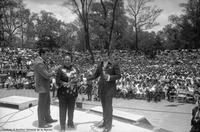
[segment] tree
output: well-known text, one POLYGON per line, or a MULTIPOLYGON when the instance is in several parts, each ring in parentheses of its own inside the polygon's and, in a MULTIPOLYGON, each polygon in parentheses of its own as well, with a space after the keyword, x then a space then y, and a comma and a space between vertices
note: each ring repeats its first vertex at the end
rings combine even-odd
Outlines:
POLYGON ((28 26, 29 23, 33 20, 35 16, 34 13, 31 16, 30 10, 25 8, 25 4, 23 4, 22 0, 10 0, 6 1, 4 0, 0 2, 0 18, 1 16, 0 23, 1 32, 1 37, 9 43, 12 43, 14 37, 15 38, 19 38, 17 37, 21 36, 21 41, 22 42, 18 41, 23 44, 21 45, 22 47, 27 37, 26 33, 28 26))
MULTIPOLYGON (((99 42, 104 44, 100 47, 107 49, 109 51, 109 53, 113 46, 112 44, 113 40, 113 34, 117 33, 117 32, 116 24, 120 24, 119 19, 120 17, 121 19, 123 14, 124 16, 124 4, 122 0, 100 0, 100 2, 93 3, 91 11, 91 20, 93 33, 93 41, 94 39, 98 39, 102 40, 99 42), (117 19, 119 23, 116 23, 117 19)), ((120 37, 120 30, 117 30, 119 31, 118 34, 120 37)), ((119 25, 118 27, 120 27, 119 25)))
POLYGON ((73 23, 70 23, 66 24, 62 24, 60 31, 60 34, 58 38, 58 43, 60 46, 58 47, 62 47, 68 49, 69 51, 73 51, 76 48, 77 44, 77 34, 78 30, 77 26, 73 23))
POLYGON ((31 22, 32 17, 31 19, 31 14, 29 9, 25 9, 25 6, 22 2, 19 6, 19 9, 17 13, 18 15, 20 24, 20 28, 18 29, 19 31, 20 36, 21 34, 21 38, 22 48, 24 44, 24 42, 25 38, 26 40, 26 35, 27 25, 30 20, 31 22))
POLYGON ((51 50, 56 47, 58 47, 57 38, 60 34, 60 30, 61 24, 62 22, 57 20, 54 16, 54 14, 50 12, 42 11, 40 12, 41 16, 42 17, 38 17, 37 20, 37 24, 35 25, 36 31, 36 36, 38 39, 37 46, 40 47, 47 47, 51 49, 51 50))
POLYGON ((25 29, 26 40, 26 44, 27 44, 34 41, 36 36, 35 23, 36 25, 37 21, 36 19, 38 18, 38 14, 36 13, 32 13, 31 16, 31 18, 29 18, 25 28, 24 31, 25 29))
POLYGON ((190 0, 186 3, 181 3, 179 6, 185 8, 182 10, 186 13, 179 16, 175 15, 173 15, 169 16, 169 20, 173 26, 173 30, 177 30, 177 34, 175 37, 177 41, 176 42, 176 47, 183 48, 199 48, 200 46, 200 8, 200 1, 198 0, 190 0))
POLYGON ((5 0, 1 0, 0 3, 0 44, 2 41, 2 43, 6 41, 5 36, 5 30, 4 26, 5 26, 3 19, 4 15, 3 17, 3 10, 9 6, 12 6, 14 3, 11 1, 5 0))
MULTIPOLYGON (((184 19, 182 19, 184 24, 190 25, 191 32, 193 35, 192 41, 188 41, 194 43, 194 48, 199 48, 200 46, 200 1, 198 0, 189 0, 188 3, 181 3, 180 6, 185 8, 184 11, 186 14, 184 15, 184 19)), ((184 31, 182 32, 188 32, 186 31, 182 30, 184 31)))
POLYGON ((154 1, 155 0, 128 0, 128 4, 127 9, 128 12, 132 18, 133 27, 135 28, 135 33, 136 33, 135 37, 136 45, 136 51, 138 51, 138 36, 140 32, 140 31, 145 30, 151 29, 152 28, 158 25, 158 24, 159 23, 155 22, 156 18, 160 15, 163 10, 159 8, 156 7, 158 6, 147 6, 147 4, 154 1))
POLYGON ((79 18, 82 23, 84 28, 85 38, 85 42, 86 50, 88 50, 91 55, 91 57, 94 64, 94 58, 93 53, 90 46, 90 42, 89 25, 89 13, 91 5, 93 0, 69 0, 65 2, 64 1, 63 6, 65 6, 72 10, 73 13, 77 14, 79 18))
POLYGON ((183 49, 181 48, 190 48, 188 47, 192 48, 192 45, 190 45, 190 47, 188 42, 192 42, 194 38, 193 39, 194 33, 190 30, 192 29, 190 24, 186 18, 185 15, 178 16, 176 15, 173 15, 169 16, 169 21, 172 23, 168 25, 163 29, 164 31, 167 35, 167 39, 171 44, 172 42, 174 46, 173 47, 177 49, 179 48, 183 49))
POLYGON ((36 24, 35 27, 35 33, 38 40, 37 42, 37 46, 40 47, 46 47, 52 50, 56 48, 67 49, 68 51, 72 51, 74 49, 76 42, 77 35, 76 34, 78 30, 78 29, 74 23, 69 23, 67 24, 61 21, 56 19, 54 14, 50 12, 42 11, 41 11, 37 18, 36 24), (40 16, 42 17, 39 17, 40 16))
POLYGON ((11 0, 7 1, 0 1, 4 4, 2 4, 0 12, 1 16, 1 30, 3 35, 2 35, 4 40, 5 40, 10 44, 12 41, 13 36, 16 32, 18 28, 20 28, 21 25, 20 24, 19 20, 17 16, 18 15, 17 12, 19 10, 18 5, 22 3, 22 1, 18 1, 11 0))

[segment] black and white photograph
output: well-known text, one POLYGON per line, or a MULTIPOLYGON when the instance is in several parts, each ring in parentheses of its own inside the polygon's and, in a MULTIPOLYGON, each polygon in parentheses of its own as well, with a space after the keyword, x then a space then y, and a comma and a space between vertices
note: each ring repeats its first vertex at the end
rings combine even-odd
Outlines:
POLYGON ((0 132, 93 132, 200 132, 200 0, 0 0, 0 132))

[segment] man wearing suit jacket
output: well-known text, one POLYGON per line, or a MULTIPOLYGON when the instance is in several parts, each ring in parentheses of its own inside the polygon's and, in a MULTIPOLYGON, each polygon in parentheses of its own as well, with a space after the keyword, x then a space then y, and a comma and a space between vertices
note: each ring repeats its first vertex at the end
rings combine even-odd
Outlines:
POLYGON ((117 80, 121 78, 121 74, 119 66, 115 63, 113 63, 109 61, 109 57, 107 51, 105 51, 105 50, 101 52, 101 60, 102 60, 99 65, 98 65, 96 70, 92 76, 84 79, 84 81, 87 81, 97 79, 99 76, 100 78, 98 83, 99 85, 98 90, 98 94, 101 100, 103 111, 103 123, 97 127, 102 128, 106 128, 102 131, 104 132, 108 132, 111 131, 112 127, 113 110, 112 103, 113 96, 116 94, 116 80, 117 80))
POLYGON ((57 120, 53 120, 50 114, 50 79, 54 74, 55 76, 55 71, 49 72, 48 71, 48 67, 45 62, 47 60, 49 53, 50 52, 46 49, 40 49, 39 51, 39 55, 36 59, 34 63, 35 81, 36 85, 35 90, 38 94, 39 92, 38 107, 38 124, 39 128, 47 128, 52 127, 50 124, 50 123, 57 122, 57 120))
POLYGON ((195 106, 192 110, 192 116, 191 123, 192 127, 190 131, 191 132, 200 132, 200 95, 197 99, 197 106, 195 106))

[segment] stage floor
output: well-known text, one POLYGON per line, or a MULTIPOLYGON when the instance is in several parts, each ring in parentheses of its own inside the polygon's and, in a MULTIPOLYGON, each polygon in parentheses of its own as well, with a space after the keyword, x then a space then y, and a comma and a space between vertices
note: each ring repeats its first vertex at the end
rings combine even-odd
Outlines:
MULTIPOLYGON (((37 113, 37 106, 33 106, 33 107, 22 110, 15 109, 3 107, 0 107, 0 131, 13 131, 22 132, 26 131, 30 132, 39 131, 58 131, 60 130, 59 119, 59 110, 58 106, 55 106, 51 105, 51 114, 53 119, 58 119, 58 122, 52 124, 52 128, 44 129, 42 129, 38 128, 37 113)), ((85 132, 100 132, 104 130, 96 127, 102 119, 102 117, 100 114, 96 114, 93 112, 89 111, 85 111, 76 109, 74 115, 74 122, 76 126, 76 129, 68 129, 66 126, 67 130, 65 131, 85 132)), ((112 132, 153 132, 153 130, 151 130, 144 128, 128 123, 114 119, 113 118, 113 123, 112 132)))

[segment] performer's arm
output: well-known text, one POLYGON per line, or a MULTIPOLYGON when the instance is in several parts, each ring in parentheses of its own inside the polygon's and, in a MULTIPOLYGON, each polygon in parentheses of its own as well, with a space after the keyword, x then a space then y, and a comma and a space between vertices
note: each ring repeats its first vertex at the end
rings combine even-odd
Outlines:
POLYGON ((45 67, 44 64, 40 63, 38 64, 37 65, 37 69, 36 69, 44 78, 49 79, 56 73, 52 72, 49 73, 45 67))
POLYGON ((92 76, 86 78, 87 81, 93 80, 98 78, 100 75, 99 65, 96 70, 92 76))

